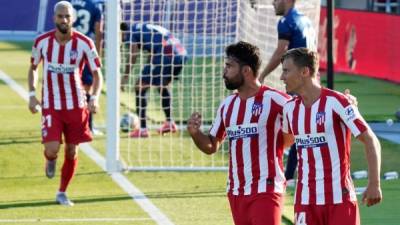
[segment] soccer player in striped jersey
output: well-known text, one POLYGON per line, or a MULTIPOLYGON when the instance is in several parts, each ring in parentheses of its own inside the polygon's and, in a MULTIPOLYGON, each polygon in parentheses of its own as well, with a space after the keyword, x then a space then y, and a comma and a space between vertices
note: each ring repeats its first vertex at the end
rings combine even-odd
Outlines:
POLYGON ((56 202, 63 205, 72 206, 73 204, 67 197, 65 193, 77 166, 77 157, 78 145, 83 142, 87 142, 93 140, 88 125, 89 111, 95 113, 99 106, 98 99, 102 85, 102 76, 100 68, 101 64, 93 41, 84 35, 72 29, 73 15, 73 7, 68 1, 59 1, 54 8, 54 20, 56 29, 40 35, 36 39, 32 48, 31 66, 28 73, 29 99, 29 108, 32 113, 38 113, 37 106, 41 105, 42 111, 42 142, 45 148, 44 153, 46 160, 46 167, 45 171, 48 178, 53 178, 55 174, 55 167, 63 133, 65 141, 65 152, 64 163, 61 170, 61 180, 59 190, 56 196, 56 202), (89 103, 86 102, 84 90, 81 79, 83 66, 86 62, 93 74, 93 93, 89 103), (41 104, 35 96, 38 78, 38 65, 43 60, 42 99, 41 104))
POLYGON ((362 197, 363 202, 368 206, 374 205, 380 202, 382 198, 380 183, 380 153, 381 149, 379 141, 360 114, 357 108, 350 103, 345 95, 329 89, 321 87, 316 76, 318 69, 319 58, 317 53, 306 48, 297 48, 288 51, 282 58, 283 71, 281 77, 286 86, 286 91, 298 95, 294 99, 288 102, 283 109, 283 122, 282 129, 285 137, 289 138, 294 136, 299 162, 299 167, 295 198, 295 225, 358 225, 360 222, 356 196, 350 172, 350 156, 351 134, 364 144, 368 166, 368 185, 362 197))
POLYGON ((245 42, 238 42, 227 47, 223 78, 227 89, 237 91, 223 100, 218 109, 213 125, 208 134, 203 133, 200 129, 201 121, 201 115, 196 112, 192 114, 188 121, 187 129, 198 148, 206 154, 213 154, 218 150, 223 140, 227 137, 229 144, 229 166, 227 192, 235 225, 281 225, 281 212, 283 197, 285 190, 285 178, 283 172, 282 158, 284 146, 281 125, 283 106, 290 98, 287 94, 263 85, 258 81, 258 73, 261 63, 259 49, 255 46, 245 42))

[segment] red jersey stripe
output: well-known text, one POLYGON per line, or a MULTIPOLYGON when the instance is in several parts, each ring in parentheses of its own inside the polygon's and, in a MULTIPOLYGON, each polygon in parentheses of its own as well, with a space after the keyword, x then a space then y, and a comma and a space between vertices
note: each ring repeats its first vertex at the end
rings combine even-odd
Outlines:
MULTIPOLYGON (((308 172, 309 170, 308 177, 309 181, 308 185, 309 191, 309 198, 308 202, 311 204, 315 204, 316 202, 316 181, 315 179, 316 175, 316 171, 314 166, 312 165, 315 165, 315 160, 313 150, 313 148, 304 148, 306 149, 302 149, 302 151, 306 151, 308 155, 307 157, 308 159, 308 172)), ((311 125, 312 121, 311 114, 311 107, 305 107, 305 112, 304 119, 302 120, 304 123, 304 130, 306 134, 311 132, 311 125)))
MULTIPOLYGON (((233 190, 234 188, 233 167, 232 169, 233 160, 232 157, 232 153, 231 149, 232 143, 230 139, 229 141, 230 156, 229 167, 229 184, 230 186, 229 190, 233 190)), ((229 104, 227 109, 226 114, 225 124, 230 124, 231 117, 232 115, 232 111, 234 104, 235 101, 238 96, 239 95, 235 95, 228 104, 229 104)), ((222 127, 221 125, 220 129, 222 127)), ((224 108, 223 106, 222 108, 224 108)))
MULTIPOLYGON (((77 91, 76 82, 74 78, 74 73, 70 73, 69 76, 70 83, 71 87, 71 91, 73 98, 73 108, 75 108, 79 106, 78 99, 77 91)), ((78 40, 75 38, 74 37, 72 41, 71 52, 77 52, 77 50, 78 40)), ((73 56, 70 56, 70 63, 71 65, 75 65, 77 60, 77 57, 73 56)), ((81 83, 81 79, 79 79, 79 83, 81 83)), ((82 72, 78 73, 81 74, 82 74, 82 72)), ((81 78, 81 76, 78 77, 81 78)), ((71 55, 73 55, 72 53, 71 55)))
MULTIPOLYGON (((62 73, 58 73, 57 76, 58 83, 59 89, 59 99, 61 104, 61 108, 64 109, 66 109, 67 108, 66 103, 66 97, 65 86, 62 73)), ((58 63, 60 64, 64 64, 65 45, 59 45, 58 59, 58 63)))
MULTIPOLYGON (((258 177, 260 176, 259 155, 259 147, 258 149, 259 143, 259 134, 257 134, 257 137, 251 139, 250 142, 251 153, 252 165, 251 172, 252 170, 252 176, 254 177, 258 177)), ((262 104, 263 99, 263 95, 265 90, 261 90, 255 97, 254 102, 256 104, 262 104)), ((253 123, 257 123, 261 114, 256 113, 252 113, 252 114, 250 122, 253 123)), ((253 192, 257 193, 259 181, 256 182, 252 182, 251 192, 253 192)))
MULTIPOLYGON (((243 139, 238 139, 236 145, 236 157, 238 172, 237 170, 239 181, 239 194, 244 194, 244 186, 245 182, 244 175, 244 170, 243 151, 243 139)), ((239 99, 240 104, 239 105, 239 110, 237 119, 236 124, 239 125, 243 124, 244 117, 246 108, 246 101, 241 101, 243 100, 239 99)))
MULTIPOLYGON (((49 108, 54 108, 54 100, 53 87, 52 76, 52 72, 48 70, 47 71, 47 84, 43 84, 46 85, 48 88, 48 95, 46 100, 44 97, 43 101, 47 101, 48 103, 49 108)), ((55 40, 55 36, 53 34, 49 39, 48 43, 47 56, 47 62, 52 62, 53 52, 53 48, 55 40)))

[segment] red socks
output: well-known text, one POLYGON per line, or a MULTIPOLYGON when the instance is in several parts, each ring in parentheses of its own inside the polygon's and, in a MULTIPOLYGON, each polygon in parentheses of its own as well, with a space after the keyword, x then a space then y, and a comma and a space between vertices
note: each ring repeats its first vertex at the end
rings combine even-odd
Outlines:
POLYGON ((73 177, 75 173, 78 163, 78 158, 72 159, 68 159, 65 157, 63 165, 61 171, 61 179, 59 191, 61 192, 65 192, 67 188, 69 183, 73 177))

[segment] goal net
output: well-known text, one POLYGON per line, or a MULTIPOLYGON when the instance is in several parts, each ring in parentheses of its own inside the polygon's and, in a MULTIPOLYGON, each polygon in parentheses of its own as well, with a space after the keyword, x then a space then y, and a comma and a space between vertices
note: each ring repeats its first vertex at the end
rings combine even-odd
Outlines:
MULTIPOLYGON (((161 126, 165 119, 161 104, 162 98, 156 88, 151 88, 148 94, 147 117, 147 123, 150 133, 149 138, 130 138, 128 133, 121 132, 116 136, 118 143, 116 151, 126 167, 131 170, 226 170, 229 160, 228 147, 225 143, 218 152, 210 156, 202 153, 196 148, 186 130, 186 122, 192 112, 198 111, 202 114, 203 124, 202 129, 207 132, 214 118, 218 105, 229 93, 225 88, 222 78, 224 58, 224 48, 235 41, 242 40, 255 44, 260 48, 264 67, 275 49, 277 42, 277 36, 276 25, 279 18, 275 15, 271 1, 255 0, 195 0, 185 1, 171 0, 167 1, 161 0, 144 1, 140 0, 125 0, 120 3, 120 19, 128 24, 147 23, 163 26, 182 42, 188 53, 188 58, 178 80, 173 80, 170 86, 170 90, 172 98, 172 117, 178 126, 178 132, 161 135, 155 131, 161 126)), ((127 46, 122 46, 120 56, 121 68, 125 68, 126 64, 132 66, 128 85, 124 87, 125 91, 116 94, 115 100, 120 108, 116 111, 120 115, 131 112, 136 113, 134 84, 147 61, 148 53, 141 51, 134 65, 130 60, 130 52, 127 46)), ((304 13, 314 20, 316 31, 319 18, 320 0, 303 0, 297 2, 297 7, 304 13)), ((266 78, 266 84, 282 90, 282 85, 279 79, 280 68, 266 78)), ((106 121, 120 124, 118 115, 106 121)), ((117 86, 106 86, 109 91, 119 87, 117 86)), ((114 71, 125 71, 119 68, 113 68, 114 71)), ((110 51, 106 42, 106 51, 110 51)), ((114 140, 109 137, 108 142, 114 140)))

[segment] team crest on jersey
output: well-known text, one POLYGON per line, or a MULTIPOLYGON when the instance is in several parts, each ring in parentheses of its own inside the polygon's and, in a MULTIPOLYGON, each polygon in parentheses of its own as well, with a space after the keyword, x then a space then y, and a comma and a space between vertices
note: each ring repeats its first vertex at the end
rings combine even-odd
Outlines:
POLYGON ((70 53, 70 57, 72 60, 76 60, 78 56, 78 52, 74 50, 71 50, 70 53))
POLYGON ((252 107, 252 114, 256 116, 259 116, 262 112, 263 104, 261 103, 254 103, 252 107))
POLYGON ((325 121, 325 112, 317 112, 316 117, 316 122, 318 125, 322 125, 325 121))
POLYGON ((42 131, 42 137, 46 137, 48 134, 48 132, 46 128, 43 128, 42 131))

